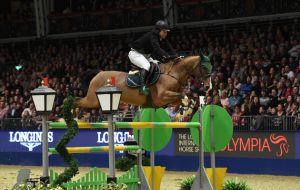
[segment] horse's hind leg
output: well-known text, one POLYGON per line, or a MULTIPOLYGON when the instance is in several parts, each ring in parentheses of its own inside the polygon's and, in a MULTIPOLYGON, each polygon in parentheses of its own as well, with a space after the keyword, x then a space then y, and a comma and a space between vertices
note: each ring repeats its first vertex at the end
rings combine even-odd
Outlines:
POLYGON ((99 108, 99 104, 97 99, 93 101, 89 100, 88 97, 80 98, 77 97, 75 101, 75 103, 76 107, 85 108, 99 108))
POLYGON ((95 92, 96 92, 97 85, 100 85, 92 81, 89 86, 89 88, 86 97, 82 98, 77 98, 75 102, 76 104, 76 106, 83 108, 99 108, 100 106, 95 92))

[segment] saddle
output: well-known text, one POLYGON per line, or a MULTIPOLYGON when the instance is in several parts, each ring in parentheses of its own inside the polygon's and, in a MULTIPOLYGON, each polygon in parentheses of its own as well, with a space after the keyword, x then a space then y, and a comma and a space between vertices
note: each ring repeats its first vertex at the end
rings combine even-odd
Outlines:
MULTIPOLYGON (((126 85, 131 88, 137 88, 141 86, 140 79, 140 73, 137 67, 133 67, 134 71, 130 71, 128 75, 126 76, 125 81, 126 85)), ((156 83, 158 80, 160 76, 160 68, 158 64, 151 64, 151 66, 149 70, 148 77, 147 75, 146 82, 147 86, 149 86, 156 83)))

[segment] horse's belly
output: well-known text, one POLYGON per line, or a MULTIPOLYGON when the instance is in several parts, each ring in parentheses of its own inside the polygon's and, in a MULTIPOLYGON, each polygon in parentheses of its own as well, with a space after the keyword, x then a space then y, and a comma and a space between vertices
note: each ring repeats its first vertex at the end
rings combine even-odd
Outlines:
POLYGON ((140 106, 145 104, 147 99, 146 100, 146 96, 141 95, 138 93, 138 90, 134 90, 136 91, 137 91, 137 92, 126 93, 126 94, 124 93, 122 94, 121 101, 126 102, 126 103, 135 105, 140 106))

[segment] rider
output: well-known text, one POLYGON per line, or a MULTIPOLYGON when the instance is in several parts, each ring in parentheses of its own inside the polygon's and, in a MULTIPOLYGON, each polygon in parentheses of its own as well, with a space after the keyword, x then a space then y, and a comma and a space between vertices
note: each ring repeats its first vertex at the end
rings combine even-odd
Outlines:
POLYGON ((147 95, 149 91, 148 87, 146 85, 146 77, 150 68, 150 61, 157 64, 159 60, 164 62, 171 59, 175 58, 176 54, 166 38, 168 33, 170 30, 169 25, 164 20, 160 20, 156 22, 155 26, 152 30, 145 34, 130 45, 131 49, 128 55, 129 58, 132 63, 140 68, 141 68, 140 75, 141 86, 140 89, 140 93, 147 95), (158 60, 154 60, 154 58, 158 60))

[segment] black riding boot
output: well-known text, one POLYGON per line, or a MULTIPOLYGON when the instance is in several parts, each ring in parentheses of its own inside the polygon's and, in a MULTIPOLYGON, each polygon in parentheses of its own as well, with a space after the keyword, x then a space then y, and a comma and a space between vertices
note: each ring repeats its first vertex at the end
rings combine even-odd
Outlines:
POLYGON ((141 69, 140 72, 140 79, 141 85, 139 91, 141 94, 148 95, 149 91, 149 90, 146 84, 146 80, 148 72, 147 70, 143 69, 141 69))

